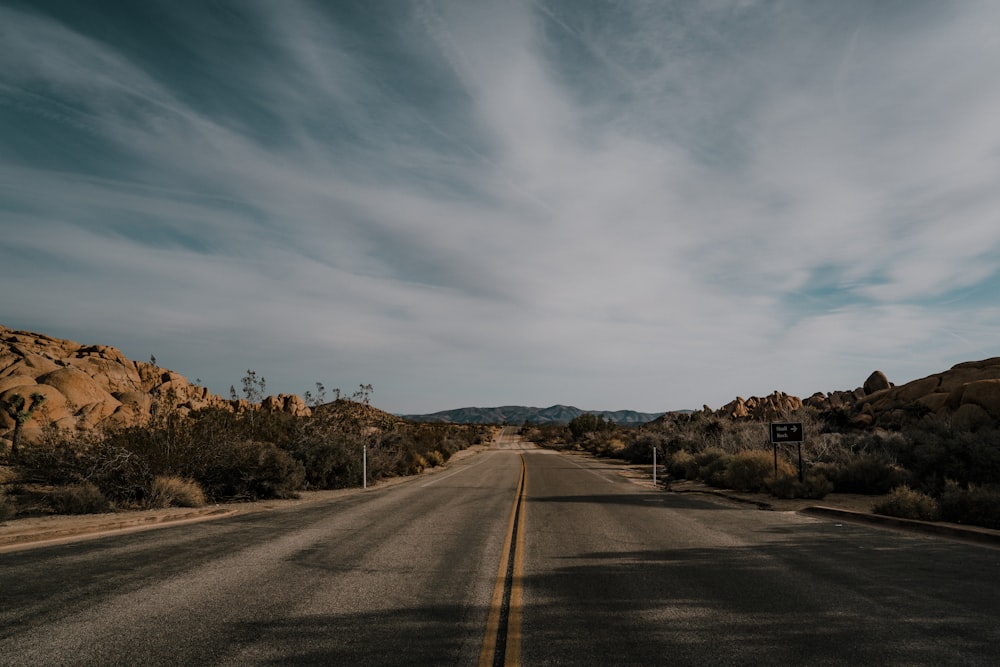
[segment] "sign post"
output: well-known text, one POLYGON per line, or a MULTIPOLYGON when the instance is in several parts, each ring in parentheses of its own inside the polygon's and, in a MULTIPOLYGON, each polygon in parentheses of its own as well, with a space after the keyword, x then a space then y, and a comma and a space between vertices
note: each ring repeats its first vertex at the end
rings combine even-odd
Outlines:
POLYGON ((803 482, 803 468, 801 448, 803 440, 803 430, 801 422, 772 422, 770 425, 770 436, 771 442, 774 448, 774 471, 776 477, 778 472, 777 459, 777 445, 783 443, 796 443, 798 448, 798 473, 799 481, 803 482))
POLYGON ((657 451, 655 446, 652 448, 653 452, 653 468, 652 466, 653 484, 655 489, 657 482, 657 451))

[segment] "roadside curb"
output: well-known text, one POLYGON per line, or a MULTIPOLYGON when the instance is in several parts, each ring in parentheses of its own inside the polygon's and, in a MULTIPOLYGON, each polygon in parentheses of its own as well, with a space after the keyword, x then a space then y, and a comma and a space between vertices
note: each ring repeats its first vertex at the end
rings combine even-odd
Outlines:
MULTIPOLYGON (((818 505, 791 510, 807 515, 836 518, 847 521, 859 522, 934 535, 995 546, 1000 545, 1000 530, 951 523, 922 521, 818 505)), ((668 491, 681 494, 698 493, 710 495, 745 504, 754 505, 763 510, 774 510, 770 503, 711 488, 698 488, 673 490, 668 487, 668 491)))
POLYGON ((839 518, 845 520, 869 523, 982 543, 996 546, 1000 544, 1000 531, 984 528, 946 523, 932 522, 894 517, 871 513, 864 513, 821 506, 810 506, 799 511, 803 514, 839 518))

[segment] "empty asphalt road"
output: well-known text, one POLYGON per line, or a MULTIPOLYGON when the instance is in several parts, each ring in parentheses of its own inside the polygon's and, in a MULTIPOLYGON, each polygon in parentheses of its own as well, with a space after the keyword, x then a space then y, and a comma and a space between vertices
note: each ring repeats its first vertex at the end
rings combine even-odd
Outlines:
POLYGON ((522 663, 526 665, 793 664, 996 664, 1000 659, 1000 550, 938 539, 654 490, 648 481, 626 478, 616 466, 580 455, 539 451, 508 436, 491 448, 431 474, 322 503, 0 555, 0 665, 377 665, 522 663))

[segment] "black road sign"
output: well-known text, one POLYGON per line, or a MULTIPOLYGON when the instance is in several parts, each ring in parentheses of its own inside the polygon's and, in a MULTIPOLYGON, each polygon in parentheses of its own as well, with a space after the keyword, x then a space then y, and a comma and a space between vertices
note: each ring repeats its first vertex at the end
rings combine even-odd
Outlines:
POLYGON ((770 436, 772 444, 787 443, 801 443, 803 440, 803 430, 801 422, 785 422, 781 423, 770 423, 770 436))

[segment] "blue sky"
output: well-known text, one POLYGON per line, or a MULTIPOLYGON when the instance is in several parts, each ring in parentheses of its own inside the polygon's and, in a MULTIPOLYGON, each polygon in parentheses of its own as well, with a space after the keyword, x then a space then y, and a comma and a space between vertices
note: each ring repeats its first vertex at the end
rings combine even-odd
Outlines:
POLYGON ((269 392, 303 393, 317 382, 347 390, 371 382, 374 405, 396 412, 427 412, 464 406, 573 404, 586 409, 665 410, 720 405, 737 396, 853 389, 879 368, 896 384, 999 353, 1000 303, 1000 4, 994 2, 896 1, 392 0, 324 2, 0 2, 0 324, 115 347, 134 359, 157 361, 225 395, 250 367, 267 378, 269 392))

